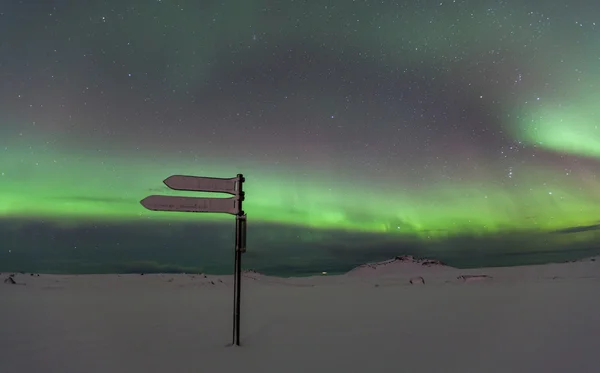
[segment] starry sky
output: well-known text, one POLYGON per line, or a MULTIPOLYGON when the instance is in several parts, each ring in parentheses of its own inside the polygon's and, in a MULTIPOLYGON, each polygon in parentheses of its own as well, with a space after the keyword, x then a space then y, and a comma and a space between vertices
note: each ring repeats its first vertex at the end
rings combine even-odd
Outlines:
POLYGON ((483 0, 426 1, 290 0, 201 1, 185 0, 44 0, 5 0, 0 7, 0 269, 84 272, 121 271, 229 271, 234 218, 224 215, 147 212, 138 202, 149 194, 190 195, 166 189, 161 180, 173 174, 226 177, 244 173, 248 222, 248 265, 272 273, 303 273, 342 270, 365 261, 405 254, 434 256, 467 266, 540 262, 556 256, 600 252, 600 178, 600 93, 600 7, 595 1, 483 0))

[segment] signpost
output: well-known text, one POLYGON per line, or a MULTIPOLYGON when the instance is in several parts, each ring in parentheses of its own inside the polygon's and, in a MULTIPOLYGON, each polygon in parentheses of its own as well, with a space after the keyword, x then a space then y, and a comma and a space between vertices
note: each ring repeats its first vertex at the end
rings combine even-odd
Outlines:
POLYGON ((158 211, 212 213, 228 213, 236 216, 235 251, 234 276, 234 301, 233 324, 233 340, 232 345, 240 345, 241 262, 241 254, 246 251, 246 226, 247 218, 242 208, 242 204, 245 198, 242 186, 245 180, 242 174, 238 174, 235 178, 218 178, 176 175, 171 176, 164 180, 164 184, 171 189, 182 191, 212 192, 229 194, 235 196, 228 198, 210 198, 152 195, 147 197, 140 202, 147 210, 158 211))

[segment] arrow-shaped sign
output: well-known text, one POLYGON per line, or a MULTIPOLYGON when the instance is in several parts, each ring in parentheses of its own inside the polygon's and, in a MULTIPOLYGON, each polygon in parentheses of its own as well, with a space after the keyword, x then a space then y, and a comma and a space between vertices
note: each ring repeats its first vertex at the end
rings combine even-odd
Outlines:
POLYGON ((157 211, 192 212, 203 212, 226 213, 237 215, 240 213, 238 201, 234 197, 228 198, 212 198, 190 197, 151 195, 141 201, 142 206, 150 210, 157 211))
POLYGON ((218 192, 226 193, 234 195, 239 194, 238 178, 220 178, 202 177, 178 175, 173 175, 164 180, 164 184, 173 190, 186 191, 218 192))

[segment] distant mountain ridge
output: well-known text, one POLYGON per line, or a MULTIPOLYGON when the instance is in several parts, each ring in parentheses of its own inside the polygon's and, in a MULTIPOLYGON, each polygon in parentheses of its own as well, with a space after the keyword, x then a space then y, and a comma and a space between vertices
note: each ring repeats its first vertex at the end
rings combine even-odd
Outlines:
POLYGON ((346 273, 349 275, 358 275, 379 273, 386 274, 398 274, 422 271, 424 266, 431 269, 450 269, 454 270, 455 268, 447 265, 439 260, 423 258, 416 258, 410 255, 406 255, 404 256, 399 256, 383 261, 371 263, 367 263, 354 268, 346 273))

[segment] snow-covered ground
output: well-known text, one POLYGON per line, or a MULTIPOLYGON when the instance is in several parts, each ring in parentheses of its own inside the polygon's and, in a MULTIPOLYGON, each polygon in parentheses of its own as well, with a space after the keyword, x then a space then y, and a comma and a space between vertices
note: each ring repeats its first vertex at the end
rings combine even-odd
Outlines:
POLYGON ((0 275, 0 373, 53 372, 59 373, 242 372, 410 372, 545 372, 600 372, 600 260, 540 266, 462 270, 405 259, 358 267, 346 275, 283 279, 247 273, 243 283, 241 347, 226 347, 232 340, 232 280, 231 276, 177 275, 88 275, 84 276, 16 274, 13 278, 16 284, 3 283, 10 273, 0 275))

